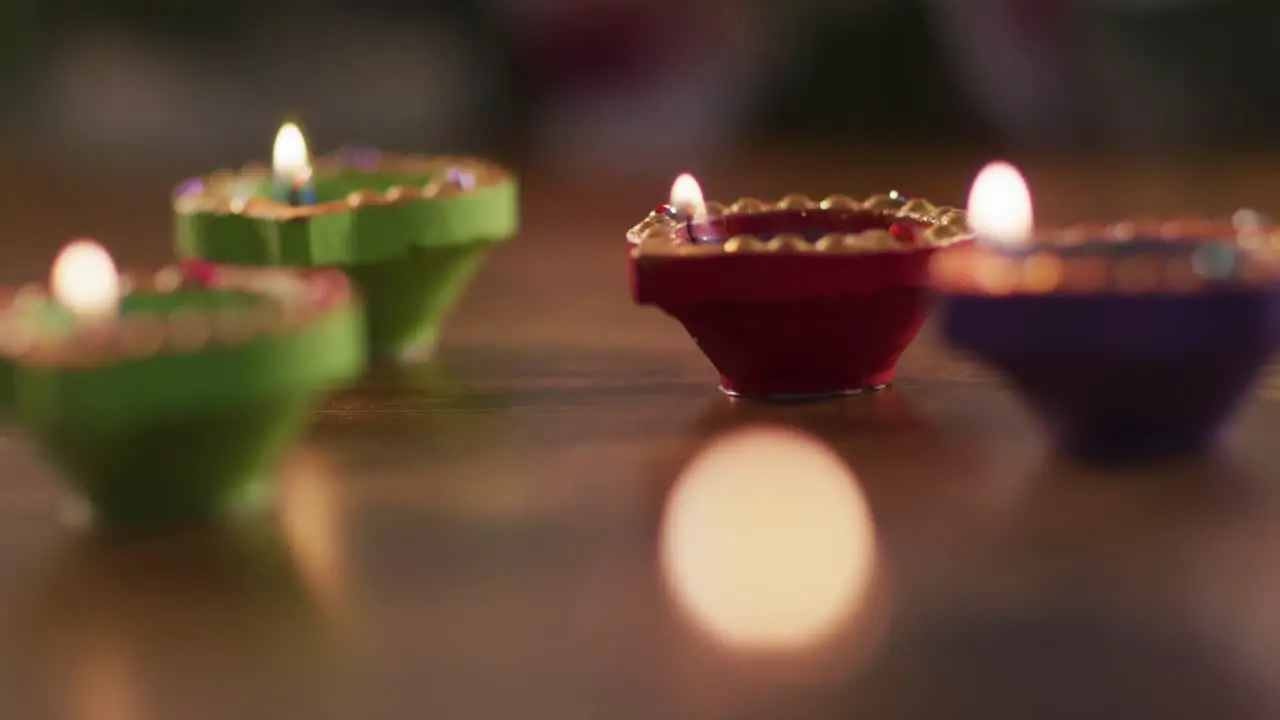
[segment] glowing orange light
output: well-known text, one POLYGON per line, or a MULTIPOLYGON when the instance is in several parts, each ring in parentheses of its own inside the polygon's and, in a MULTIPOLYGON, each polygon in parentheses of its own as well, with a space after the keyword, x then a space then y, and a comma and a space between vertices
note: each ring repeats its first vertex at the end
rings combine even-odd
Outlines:
POLYGON ((874 535, 869 510, 851 472, 831 450, 809 437, 785 429, 759 428, 737 432, 713 443, 686 468, 669 497, 662 524, 660 556, 665 578, 677 603, 692 621, 724 644, 748 650, 799 650, 830 637, 862 609, 870 595, 875 564, 874 535))
POLYGON ((77 316, 83 318, 109 317, 116 314, 120 295, 120 280, 114 261, 106 249, 93 240, 81 239, 67 244, 56 258, 51 269, 50 290, 54 299, 77 316))
POLYGON ((967 210, 969 223, 978 237, 1007 245, 1021 245, 1028 241, 1034 228, 1034 217, 1031 195, 1026 182, 1017 168, 1007 162, 993 162, 984 167, 975 178, 970 191, 967 210))
POLYGON ((676 178, 671 188, 669 204, 675 209, 691 218, 696 222, 704 222, 707 217, 707 208, 702 190, 696 178, 691 174, 685 173, 676 178))
POLYGON ((335 485, 326 457, 310 450, 305 450, 291 460, 286 474, 279 517, 284 538, 318 602, 327 610, 335 621, 344 621, 348 603, 348 586, 347 549, 343 542, 346 535, 341 505, 340 488, 335 485))
POLYGON ((291 185, 300 185, 310 180, 312 169, 308 148, 305 138, 299 126, 291 122, 286 122, 280 127, 274 142, 272 157, 272 169, 276 178, 291 185))

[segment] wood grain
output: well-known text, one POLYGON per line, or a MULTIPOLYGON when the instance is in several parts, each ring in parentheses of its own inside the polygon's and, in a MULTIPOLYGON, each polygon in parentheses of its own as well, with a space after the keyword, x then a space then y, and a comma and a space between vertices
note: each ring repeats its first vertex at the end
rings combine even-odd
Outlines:
MULTIPOLYGON (((828 405, 772 407, 730 402, 715 391, 714 374, 673 320, 631 304, 625 284, 623 233, 665 194, 666 177, 566 177, 548 173, 526 177, 526 232, 494 255, 449 325, 440 358, 423 368, 380 371, 323 404, 312 431, 283 470, 282 520, 270 525, 140 544, 77 535, 59 523, 57 478, 11 429, 0 436, 0 717, 9 718, 674 718, 1268 718, 1280 708, 1274 672, 1280 646, 1275 599, 1280 596, 1279 371, 1273 371, 1242 413, 1226 446, 1212 457, 1121 472, 1082 467, 1054 455, 1039 430, 996 377, 940 346, 929 330, 907 354, 894 389, 828 405), (758 421, 796 426, 826 441, 855 469, 874 516, 883 571, 868 624, 810 652, 764 660, 717 647, 674 609, 653 552, 661 509, 676 472, 709 438, 758 421)), ((102 178, 13 167, 0 173, 5 281, 39 277, 61 241, 76 234, 101 236, 127 264, 162 262, 169 252, 165 181, 102 178)), ((1280 173, 1260 160, 1226 158, 1128 165, 1080 158, 1027 163, 1045 217, 1113 218, 1125 211, 1221 214, 1268 199, 1280 173)), ((766 157, 706 170, 703 184, 713 196, 778 195, 788 191, 868 193, 893 188, 960 203, 976 158, 879 155, 766 157)))

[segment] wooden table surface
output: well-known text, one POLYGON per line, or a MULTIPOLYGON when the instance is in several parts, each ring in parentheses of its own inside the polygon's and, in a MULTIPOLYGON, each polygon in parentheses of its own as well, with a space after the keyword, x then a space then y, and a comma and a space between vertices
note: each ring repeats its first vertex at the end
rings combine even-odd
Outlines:
MULTIPOLYGON (((492 257, 448 326, 440 357, 423 368, 378 373, 323 405, 313 429, 283 470, 280 520, 224 536, 198 533, 129 544, 76 533, 58 520, 62 494, 55 477, 12 430, 0 438, 0 717, 8 719, 493 718, 980 718, 986 720, 1049 718, 1274 718, 1280 710, 1280 483, 1280 409, 1266 385, 1241 413, 1226 447, 1210 458, 1119 472, 1082 467, 1054 455, 1039 430, 998 380, 941 347, 928 330, 906 355, 894 389, 835 403, 792 408, 732 403, 715 391, 714 374, 676 323, 654 309, 632 307, 625 283, 623 231, 663 198, 670 175, 572 177, 528 174, 524 234, 492 257), (699 630, 673 601, 655 551, 664 501, 680 468, 719 432, 758 421, 797 426, 828 442, 855 470, 874 519, 879 557, 877 580, 855 623, 815 647, 765 655, 733 649, 699 630)), ((42 276, 59 243, 74 235, 98 235, 128 264, 162 262, 168 253, 167 182, 162 179, 107 179, 14 166, 0 167, 5 282, 42 276)), ((1260 160, 1206 159, 1127 166, 1088 159, 1045 160, 1027 165, 1044 217, 1113 217, 1123 212, 1224 214, 1244 204, 1266 208, 1280 171, 1260 160)), ((957 204, 979 158, 891 156, 880 153, 842 159, 775 155, 704 170, 709 195, 880 191, 894 187, 957 204)))

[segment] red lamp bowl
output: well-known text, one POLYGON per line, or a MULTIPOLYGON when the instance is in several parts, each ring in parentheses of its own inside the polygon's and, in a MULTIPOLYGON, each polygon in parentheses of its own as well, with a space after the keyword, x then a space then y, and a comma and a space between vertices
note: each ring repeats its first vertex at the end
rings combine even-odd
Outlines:
POLYGON ((694 223, 664 205, 628 233, 630 281, 635 302, 659 307, 682 324, 720 374, 720 387, 726 394, 779 401, 820 399, 884 387, 892 381, 897 361, 924 323, 932 303, 927 274, 931 256, 941 247, 970 239, 963 212, 893 193, 861 201, 834 195, 819 203, 794 194, 773 205, 747 198, 727 207, 709 204, 707 220, 694 223))

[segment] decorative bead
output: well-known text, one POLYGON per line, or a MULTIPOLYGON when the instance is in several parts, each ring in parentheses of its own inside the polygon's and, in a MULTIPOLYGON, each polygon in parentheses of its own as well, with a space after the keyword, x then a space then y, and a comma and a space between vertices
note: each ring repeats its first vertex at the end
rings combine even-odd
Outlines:
POLYGON ((1247 208, 1242 208, 1234 213, 1232 217, 1232 224, 1236 231, 1241 233, 1250 232, 1258 232, 1270 224, 1269 219, 1263 214, 1255 210, 1247 208))
POLYGON ((924 239, 926 244, 935 245, 945 245, 950 244, 965 236, 966 232, 964 228, 956 225, 934 225, 924 231, 924 239))
POLYGON ((967 224, 967 215, 964 210, 956 208, 939 208, 936 212, 937 224, 942 225, 963 225, 967 224))
POLYGON ((767 244, 768 249, 775 252, 808 252, 813 250, 814 246, 803 237, 796 234, 782 234, 776 236, 769 240, 767 244))
POLYGON ((778 208, 786 210, 802 210, 815 208, 817 205, 809 196, 799 193, 792 193, 781 198, 777 204, 778 208))
POLYGON ((1269 236, 1260 230, 1253 230, 1251 231, 1241 231, 1237 238, 1240 247, 1252 251, 1260 251, 1269 247, 1269 236))
POLYGON ((853 236, 856 247, 861 250, 881 250, 896 249, 898 246, 898 241, 889 231, 876 229, 863 232, 853 236))
POLYGON ((1229 278, 1235 273, 1238 257, 1235 249, 1223 243, 1208 243, 1195 250, 1192 257, 1192 265, 1196 272, 1207 280, 1214 281, 1221 281, 1229 278))
POLYGON ((917 241, 916 233, 913 228, 903 223, 895 222, 889 226, 888 231, 896 240, 903 244, 914 245, 917 241))
POLYGON ((446 175, 447 180, 450 185, 464 191, 469 191, 474 189, 476 185, 476 178, 475 173, 461 168, 452 167, 447 170, 446 175))
POLYGON ((975 278, 982 290, 992 295, 1006 295, 1013 291, 1018 280, 1018 274, 1013 261, 1008 258, 998 255, 988 255, 978 260, 975 266, 975 278))
POLYGON ((420 199, 424 196, 424 192, 421 187, 412 185, 400 185, 389 188, 385 195, 385 199, 390 202, 400 202, 420 199))
POLYGON ((847 195, 839 194, 827 196, 820 204, 820 208, 827 210, 856 210, 861 208, 861 203, 857 200, 847 195))
POLYGON ((277 203, 272 199, 268 197, 255 195, 245 198, 236 211, 244 214, 263 214, 271 211, 278 207, 277 203))
POLYGON ((356 190, 347 194, 346 199, 347 205, 353 209, 357 209, 376 202, 378 198, 378 194, 371 190, 356 190))
POLYGON ((836 251, 842 249, 845 236, 842 234, 829 234, 823 236, 814 243, 814 249, 818 251, 825 252, 836 251))
POLYGON ((153 281, 154 289, 159 292, 164 293, 170 293, 177 290, 181 285, 184 279, 182 271, 176 267, 170 266, 161 269, 154 274, 153 281))
POLYGON ((189 198, 203 193, 205 189, 205 185, 203 179, 199 178, 189 178, 181 183, 175 191, 175 199, 189 198))
POLYGON ((734 202, 729 208, 730 212, 736 214, 749 214, 763 212, 765 205, 760 199, 747 197, 749 198, 742 198, 734 202))
POLYGON ((936 216, 937 209, 929 201, 922 198, 915 198, 905 202, 899 211, 900 215, 915 217, 920 217, 927 218, 936 216))
POLYGON ((888 194, 878 194, 870 197, 864 202, 864 208, 874 212, 895 212, 900 208, 901 203, 888 194))
POLYGON ((736 253, 757 251, 763 248, 765 244, 758 238, 751 235, 740 235, 731 238, 725 242, 723 247, 725 252, 730 253, 736 253))
POLYGON ((629 231, 629 235, 633 234, 637 236, 643 236, 651 230, 661 226, 657 217, 651 214, 629 231))

